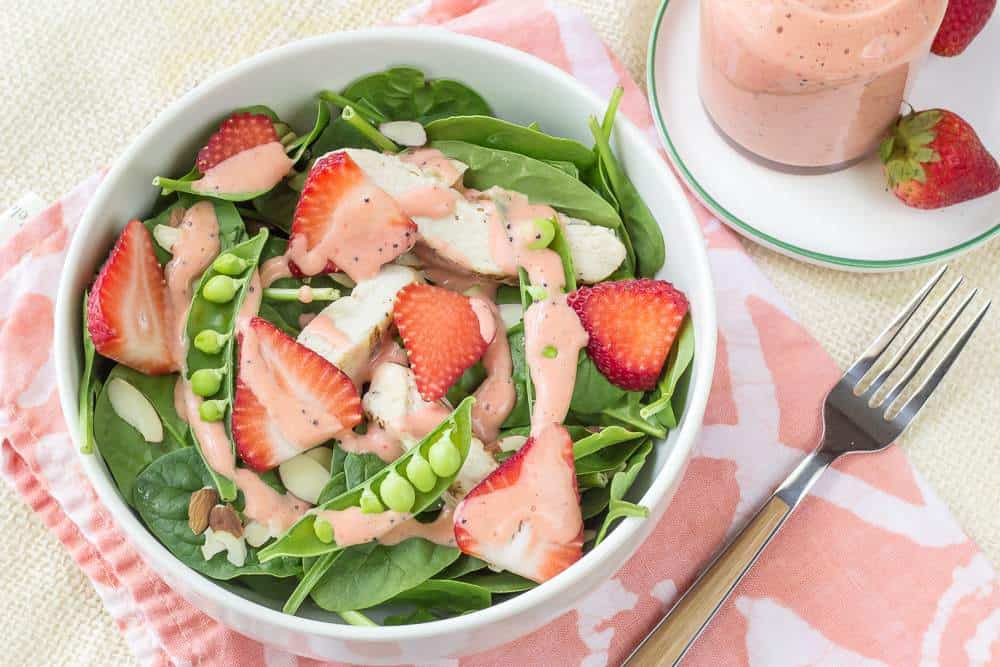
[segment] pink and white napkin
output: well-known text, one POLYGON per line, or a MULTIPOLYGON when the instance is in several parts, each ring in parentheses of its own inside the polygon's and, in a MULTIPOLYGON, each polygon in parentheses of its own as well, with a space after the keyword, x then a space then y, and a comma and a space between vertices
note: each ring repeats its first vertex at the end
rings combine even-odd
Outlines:
MULTIPOLYGON (((897 447, 878 455, 846 459, 825 476, 690 654, 686 665, 1000 665, 1000 585, 987 558, 972 543, 897 447)), ((692 200, 703 229, 717 288, 719 323, 718 361, 702 436, 679 491, 654 533, 626 565, 570 612, 535 633, 492 651, 453 660, 459 665, 617 665, 717 550, 816 441, 822 398, 840 371, 793 316, 729 231, 692 200)), ((0 473, 60 539, 90 579, 136 655, 144 664, 316 664, 254 643, 203 614, 173 591, 141 560, 99 502, 81 470, 60 412, 51 357, 55 287, 70 237, 102 177, 97 174, 29 222, 0 247, 0 473)), ((579 12, 551 2, 438 0, 424 3, 407 14, 401 22, 428 23, 497 41, 532 53, 568 71, 604 97, 619 83, 626 87, 622 110, 652 137, 652 122, 643 95, 579 12)))

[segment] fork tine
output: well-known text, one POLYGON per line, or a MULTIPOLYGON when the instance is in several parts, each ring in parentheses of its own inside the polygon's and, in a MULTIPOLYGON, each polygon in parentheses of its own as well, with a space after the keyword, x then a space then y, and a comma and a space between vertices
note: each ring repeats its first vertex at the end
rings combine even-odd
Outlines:
POLYGON ((978 289, 974 289, 962 302, 955 312, 950 316, 945 324, 933 337, 899 380, 892 387, 883 401, 879 401, 877 405, 873 406, 884 405, 888 408, 904 391, 905 387, 916 374, 939 343, 948 332, 978 293, 978 289))
POLYGON ((924 380, 916 392, 900 409, 898 413, 893 419, 901 428, 905 428, 921 409, 929 397, 935 390, 941 380, 948 372, 954 362, 963 350, 966 344, 986 315, 991 305, 991 301, 987 301, 977 314, 974 320, 970 323, 929 375, 924 380))
POLYGON ((958 280, 954 282, 945 295, 909 336, 903 345, 895 352, 890 360, 886 365, 870 383, 864 392, 870 399, 879 390, 884 382, 898 366, 901 361, 910 351, 929 325, 938 315, 957 290, 965 281, 965 276, 960 276, 958 280))
POLYGON ((901 330, 937 284, 948 268, 947 264, 940 269, 910 301, 887 328, 883 331, 852 365, 844 375, 853 381, 852 387, 856 385, 869 370, 877 359, 894 340, 901 330))

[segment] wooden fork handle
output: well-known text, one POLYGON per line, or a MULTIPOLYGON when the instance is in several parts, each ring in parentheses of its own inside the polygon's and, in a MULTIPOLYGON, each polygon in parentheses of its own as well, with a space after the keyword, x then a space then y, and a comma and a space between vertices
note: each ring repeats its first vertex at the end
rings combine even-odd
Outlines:
POLYGON ((627 663, 628 667, 657 667, 675 665, 702 631, 749 569, 791 512, 791 507, 778 496, 772 496, 750 522, 716 558, 633 654, 627 663))

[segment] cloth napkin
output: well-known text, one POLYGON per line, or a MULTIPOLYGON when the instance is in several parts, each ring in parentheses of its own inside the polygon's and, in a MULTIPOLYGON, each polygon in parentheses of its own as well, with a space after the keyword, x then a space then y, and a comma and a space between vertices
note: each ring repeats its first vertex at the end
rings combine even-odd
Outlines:
MULTIPOLYGON (((827 473, 690 653, 686 665, 1000 665, 1000 590, 993 568, 895 446, 878 455, 845 459, 827 473)), ((633 558, 574 609, 535 633, 491 651, 448 661, 460 665, 601 665, 618 663, 816 441, 823 396, 841 373, 832 361, 800 325, 730 232, 692 199, 703 230, 717 290, 719 331, 716 371, 701 438, 682 483, 662 521, 633 558)), ((317 664, 246 639, 205 615, 168 587, 140 558, 99 501, 81 469, 59 407, 52 357, 53 309, 57 280, 71 235, 103 175, 95 175, 19 229, 0 249, 0 473, 56 534, 91 581, 139 660, 146 664, 292 665, 317 664)), ((580 13, 551 2, 518 1, 436 0, 422 3, 399 19, 400 23, 432 23, 520 48, 563 68, 604 97, 619 83, 627 90, 621 108, 656 143, 646 99, 580 13)))

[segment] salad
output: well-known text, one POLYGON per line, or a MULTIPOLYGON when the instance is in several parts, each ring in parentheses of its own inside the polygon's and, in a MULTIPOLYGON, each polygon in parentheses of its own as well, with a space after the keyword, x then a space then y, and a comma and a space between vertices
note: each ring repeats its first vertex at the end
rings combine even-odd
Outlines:
POLYGON ((554 577, 603 540, 617 520, 648 513, 624 497, 683 409, 694 344, 687 299, 669 283, 654 278, 666 257, 661 230, 610 149, 610 136, 622 90, 615 91, 603 120, 590 119, 593 147, 494 117, 485 99, 465 85, 402 67, 361 77, 340 91, 320 91, 314 125, 301 134, 265 105, 233 110, 208 137, 186 175, 154 179, 162 193, 148 219, 128 222, 84 299, 84 370, 79 403, 83 449, 100 453, 126 502, 161 543, 192 570, 295 613, 307 601, 354 624, 417 624, 490 606, 554 577))

